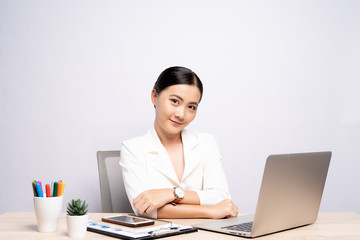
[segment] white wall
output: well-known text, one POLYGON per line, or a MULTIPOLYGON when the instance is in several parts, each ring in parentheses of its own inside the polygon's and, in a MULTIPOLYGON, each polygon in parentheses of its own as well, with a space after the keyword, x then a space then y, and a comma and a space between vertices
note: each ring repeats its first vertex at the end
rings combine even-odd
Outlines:
POLYGON ((0 0, 0 214, 9 211, 33 211, 31 181, 35 179, 45 182, 61 179, 66 180, 65 201, 79 197, 87 199, 92 212, 101 211, 96 155, 96 151, 119 149, 122 141, 144 133, 152 126, 154 115, 149 93, 160 72, 167 67, 174 65, 187 66, 196 72, 204 82, 205 92, 196 119, 189 128, 193 130, 213 133, 217 138, 223 157, 223 162, 233 198, 241 212, 254 211, 265 160, 268 154, 279 153, 332 150, 333 155, 322 203, 321 211, 360 211, 359 175, 360 137, 360 70, 360 2, 344 0, 298 1, 168 1, 52 1, 0 0))

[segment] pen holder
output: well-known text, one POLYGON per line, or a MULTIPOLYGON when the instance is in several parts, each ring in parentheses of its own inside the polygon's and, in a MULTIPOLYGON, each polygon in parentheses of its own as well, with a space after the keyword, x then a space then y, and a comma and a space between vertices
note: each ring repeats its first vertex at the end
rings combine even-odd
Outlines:
POLYGON ((58 196, 60 197, 34 197, 34 208, 37 221, 38 231, 41 232, 55 232, 57 229, 58 222, 62 208, 63 196, 58 196))

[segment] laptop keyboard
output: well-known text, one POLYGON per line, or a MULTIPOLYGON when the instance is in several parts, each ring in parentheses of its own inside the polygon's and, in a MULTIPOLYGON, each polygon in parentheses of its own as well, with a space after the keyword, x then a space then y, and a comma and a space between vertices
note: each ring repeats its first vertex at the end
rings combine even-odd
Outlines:
POLYGON ((246 222, 248 223, 244 223, 233 225, 222 227, 221 228, 223 229, 239 231, 247 232, 251 232, 252 227, 253 223, 254 222, 246 222))

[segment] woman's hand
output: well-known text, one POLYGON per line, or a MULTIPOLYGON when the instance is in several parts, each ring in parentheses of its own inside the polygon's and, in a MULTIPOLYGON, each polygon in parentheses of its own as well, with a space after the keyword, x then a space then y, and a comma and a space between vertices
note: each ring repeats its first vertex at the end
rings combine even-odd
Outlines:
POLYGON ((216 204, 208 207, 210 208, 209 215, 210 213, 209 218, 214 218, 218 219, 226 217, 236 217, 238 214, 238 209, 236 205, 229 199, 226 199, 216 204))
POLYGON ((170 189, 153 189, 145 191, 140 194, 133 200, 133 204, 138 213, 142 214, 147 213, 145 214, 150 214, 155 210, 174 200, 175 196, 174 198, 173 189, 168 188, 170 189))

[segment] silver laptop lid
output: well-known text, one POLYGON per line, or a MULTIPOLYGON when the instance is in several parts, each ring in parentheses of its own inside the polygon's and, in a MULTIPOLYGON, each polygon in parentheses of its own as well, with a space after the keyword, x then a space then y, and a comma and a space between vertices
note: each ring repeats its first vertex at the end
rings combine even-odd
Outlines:
POLYGON ((316 152, 312 153, 285 154, 277 155, 270 155, 267 159, 263 177, 252 229, 251 236, 254 237, 313 223, 314 223, 317 217, 331 157, 331 152, 316 152))

